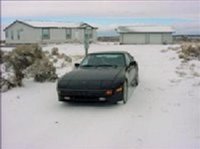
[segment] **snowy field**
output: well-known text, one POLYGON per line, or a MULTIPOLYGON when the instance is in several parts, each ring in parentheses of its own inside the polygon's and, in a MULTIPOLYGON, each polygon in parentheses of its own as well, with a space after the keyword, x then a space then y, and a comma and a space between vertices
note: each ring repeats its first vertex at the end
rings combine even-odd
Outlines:
MULTIPOLYGON (((100 43, 90 45, 89 52, 100 51, 116 51, 121 50, 130 52, 139 63, 139 69, 140 85, 135 89, 129 89, 129 99, 126 105, 120 103, 116 105, 80 103, 72 104, 58 102, 56 90, 56 83, 36 83, 31 80, 24 80, 24 87, 19 88, 15 88, 2 94, 2 149, 72 149, 76 148, 85 149, 91 148, 108 149, 196 149, 200 148, 200 61, 192 61, 186 64, 182 64, 176 52, 171 50, 165 50, 171 45, 119 45, 111 43, 106 44, 100 43)), ((76 61, 76 55, 84 55, 83 45, 77 44, 62 44, 58 45, 50 45, 43 47, 43 50, 49 50, 53 47, 58 47, 60 51, 72 56, 76 61)), ((72 69, 73 65, 69 65, 65 70, 59 70, 63 73, 72 69)), ((3 50, 11 50, 7 48, 3 50)))

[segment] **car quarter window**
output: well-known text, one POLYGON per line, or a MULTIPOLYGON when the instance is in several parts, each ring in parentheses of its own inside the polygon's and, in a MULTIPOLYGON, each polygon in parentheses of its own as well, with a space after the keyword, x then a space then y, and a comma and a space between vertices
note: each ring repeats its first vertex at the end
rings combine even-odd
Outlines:
POLYGON ((128 66, 130 64, 131 60, 129 55, 127 54, 125 54, 126 64, 128 66))
POLYGON ((134 57, 127 53, 125 54, 126 60, 126 64, 129 65, 130 63, 130 62, 134 61, 134 57))
POLYGON ((131 61, 134 61, 133 55, 132 57, 129 53, 128 55, 131 61))

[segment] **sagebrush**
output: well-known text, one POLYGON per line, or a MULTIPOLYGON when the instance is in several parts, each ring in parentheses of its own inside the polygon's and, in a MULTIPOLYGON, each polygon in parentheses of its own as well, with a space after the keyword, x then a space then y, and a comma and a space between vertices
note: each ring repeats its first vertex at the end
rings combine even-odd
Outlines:
POLYGON ((195 44, 193 43, 189 44, 182 44, 181 46, 181 50, 179 56, 179 58, 183 59, 187 61, 189 60, 196 59, 200 60, 200 44, 198 43, 195 44))
POLYGON ((10 52, 1 52, 1 63, 5 64, 5 72, 9 72, 6 70, 12 70, 14 74, 14 77, 12 77, 12 82, 5 78, 0 79, 3 80, 3 85, 1 82, 1 90, 3 87, 8 89, 11 87, 18 86, 22 86, 22 82, 23 78, 27 75, 29 75, 30 71, 27 71, 28 67, 30 70, 30 67, 35 68, 34 74, 32 70, 31 74, 35 81, 43 82, 46 81, 52 81, 56 79, 57 78, 56 74, 56 70, 52 63, 46 55, 46 53, 42 51, 42 49, 39 45, 35 44, 30 44, 32 45, 22 45, 18 46, 10 52), (41 79, 37 79, 41 77, 43 78, 41 79), (7 87, 4 86, 8 85, 7 86, 7 87))

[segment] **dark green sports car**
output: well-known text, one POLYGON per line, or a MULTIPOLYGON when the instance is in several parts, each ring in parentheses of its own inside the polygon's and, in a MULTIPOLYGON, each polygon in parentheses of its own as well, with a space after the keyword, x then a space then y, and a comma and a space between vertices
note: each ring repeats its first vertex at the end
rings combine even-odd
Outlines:
POLYGON ((100 52, 98 53, 90 53, 84 58, 80 64, 75 64, 75 69, 70 72, 66 74, 58 80, 57 89, 59 101, 105 101, 113 103, 117 103, 118 101, 122 101, 126 103, 128 99, 128 86, 138 86, 138 64, 131 55, 127 52, 100 52))

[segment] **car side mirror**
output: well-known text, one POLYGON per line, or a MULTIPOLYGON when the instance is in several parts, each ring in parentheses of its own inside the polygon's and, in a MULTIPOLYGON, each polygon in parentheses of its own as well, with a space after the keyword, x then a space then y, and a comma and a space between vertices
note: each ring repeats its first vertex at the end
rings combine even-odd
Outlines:
POLYGON ((137 65, 136 61, 131 61, 129 65, 132 66, 136 66, 137 65))
POLYGON ((76 63, 74 64, 75 68, 77 68, 81 65, 78 63, 76 63))

